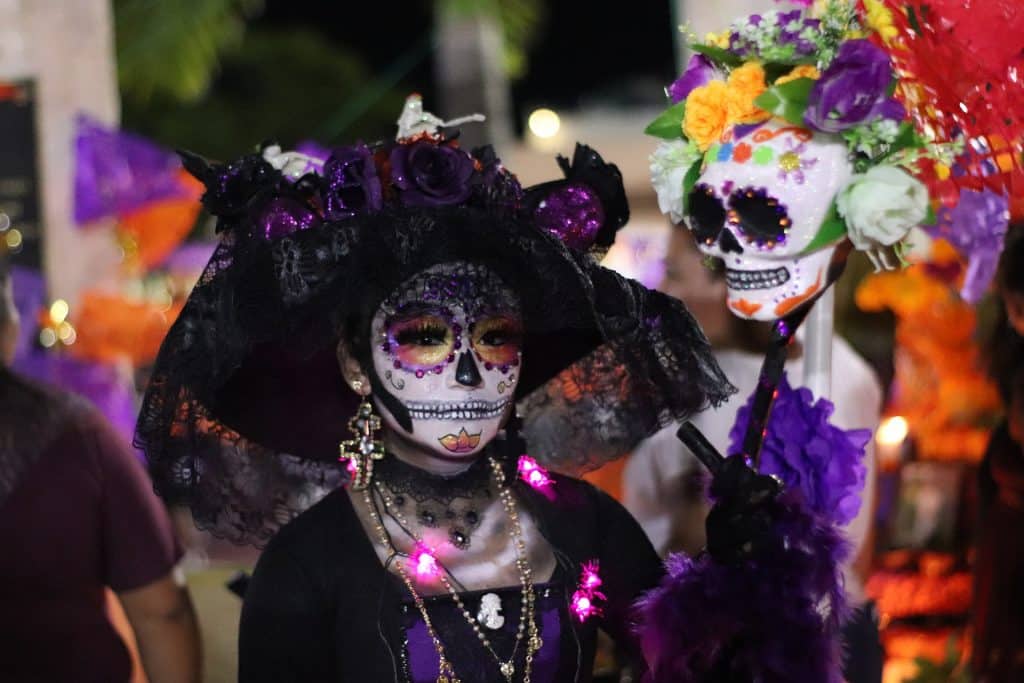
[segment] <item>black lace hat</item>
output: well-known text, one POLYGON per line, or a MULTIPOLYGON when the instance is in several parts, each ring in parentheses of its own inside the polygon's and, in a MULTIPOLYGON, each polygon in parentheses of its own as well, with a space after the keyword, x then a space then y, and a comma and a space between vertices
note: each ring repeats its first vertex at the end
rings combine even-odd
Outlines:
POLYGON ((368 359, 370 343, 358 341, 381 301, 405 280, 436 263, 484 264, 520 297, 524 321, 523 360, 517 398, 531 455, 557 469, 583 470, 623 454, 663 425, 720 402, 733 390, 711 355, 707 340, 682 304, 598 265, 597 258, 629 216, 619 171, 586 146, 578 145, 573 160, 559 159, 566 178, 523 190, 488 147, 466 152, 411 100, 395 143, 337 148, 324 162, 272 146, 227 164, 211 164, 193 155, 183 155, 185 167, 205 184, 204 206, 217 217, 222 240, 163 344, 142 407, 135 442, 145 451, 156 489, 169 503, 190 506, 198 526, 231 540, 258 544, 348 476, 336 457, 358 399, 341 378, 334 352, 342 329, 357 342, 356 353, 368 359))

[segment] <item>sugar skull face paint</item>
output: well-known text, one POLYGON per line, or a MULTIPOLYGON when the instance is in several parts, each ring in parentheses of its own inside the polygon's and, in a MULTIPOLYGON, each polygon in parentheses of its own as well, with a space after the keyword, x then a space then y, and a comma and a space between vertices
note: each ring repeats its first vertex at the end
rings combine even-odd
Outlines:
POLYGON ((757 128, 735 129, 707 151, 703 172, 688 198, 686 219, 701 252, 724 260, 729 308, 740 317, 767 320, 779 318, 805 302, 826 285, 827 270, 839 238, 827 240, 818 239, 833 199, 853 173, 846 144, 841 138, 772 120, 757 128))
POLYGON ((412 429, 406 432, 382 402, 376 404, 389 428, 403 432, 409 440, 447 457, 469 456, 479 452, 494 438, 512 407, 522 354, 522 318, 517 298, 492 271, 482 266, 459 262, 438 265, 423 271, 404 283, 381 304, 371 324, 373 366, 382 384, 404 406, 411 420, 412 429))

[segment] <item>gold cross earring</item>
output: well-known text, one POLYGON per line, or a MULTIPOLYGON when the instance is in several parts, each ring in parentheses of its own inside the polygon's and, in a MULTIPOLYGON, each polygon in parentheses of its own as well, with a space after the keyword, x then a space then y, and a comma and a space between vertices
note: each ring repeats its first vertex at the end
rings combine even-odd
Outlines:
MULTIPOLYGON (((348 461, 348 468, 352 478, 351 483, 353 490, 363 490, 371 483, 373 468, 373 461, 384 457, 384 450, 382 442, 376 438, 376 434, 381 428, 381 418, 374 414, 372 404, 364 394, 355 415, 348 421, 348 428, 353 434, 355 438, 343 441, 340 445, 340 461, 348 461)), ((352 385, 354 390, 360 392, 363 383, 357 379, 352 385)))

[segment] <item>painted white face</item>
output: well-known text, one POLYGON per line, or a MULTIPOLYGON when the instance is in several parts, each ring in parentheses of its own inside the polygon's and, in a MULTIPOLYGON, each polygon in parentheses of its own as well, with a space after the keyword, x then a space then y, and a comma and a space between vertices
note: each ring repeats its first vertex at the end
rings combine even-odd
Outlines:
POLYGON ((845 142, 837 136, 814 132, 774 119, 758 127, 736 128, 708 150, 703 171, 690 195, 686 219, 701 252, 724 259, 729 307, 739 317, 770 321, 785 315, 827 286, 827 270, 837 243, 843 236, 823 229, 834 197, 854 173, 845 142))
POLYGON ((373 365, 381 384, 403 404, 411 419, 412 431, 405 431, 382 402, 375 401, 388 427, 404 434, 409 440, 446 457, 469 457, 481 451, 496 435, 513 406, 514 392, 519 380, 522 351, 522 318, 517 298, 492 271, 482 266, 458 262, 434 266, 407 280, 381 304, 371 324, 373 365))

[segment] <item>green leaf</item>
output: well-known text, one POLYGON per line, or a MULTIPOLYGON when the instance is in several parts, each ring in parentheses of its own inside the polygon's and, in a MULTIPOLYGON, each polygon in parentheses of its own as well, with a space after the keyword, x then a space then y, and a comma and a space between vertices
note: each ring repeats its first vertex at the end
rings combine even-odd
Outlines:
POLYGON ((713 61, 731 67, 735 67, 742 64, 742 59, 736 55, 723 48, 706 44, 694 43, 689 46, 694 51, 703 54, 708 57, 713 61))
POLYGON ((126 98, 143 104, 156 97, 190 103, 199 101, 206 93, 223 57, 239 50, 245 32, 246 20, 262 11, 263 0, 183 0, 171 3, 153 2, 149 0, 114 0, 113 9, 119 83, 126 98))
POLYGON ((926 216, 920 225, 924 226, 933 226, 937 224, 937 214, 934 207, 930 201, 928 205, 928 210, 926 216))
POLYGON ((912 123, 908 122, 903 122, 900 127, 898 132, 885 155, 881 159, 886 159, 907 148, 919 146, 921 142, 917 133, 912 123))
POLYGON ((688 170, 683 179, 683 214, 688 213, 689 196, 692 190, 700 176, 703 165, 703 158, 699 157, 691 166, 688 170))
POLYGON ((783 102, 773 88, 769 88, 755 99, 755 104, 760 108, 766 111, 773 112, 782 108, 783 102))
POLYGON ((684 139, 682 128, 682 123, 685 116, 685 100, 668 108, 645 128, 645 134, 656 137, 669 140, 676 139, 684 139))
POLYGON ((814 238, 801 253, 804 254, 810 253, 838 241, 847 234, 847 227, 844 220, 839 215, 836 206, 835 200, 833 200, 827 214, 814 238))
POLYGON ((806 78, 800 78, 781 84, 775 84, 755 99, 755 105, 795 125, 804 125, 804 116, 810 92, 816 82, 812 79, 806 78))
POLYGON ((919 35, 923 35, 919 20, 918 21, 917 13, 914 6, 907 4, 906 9, 908 18, 908 22, 912 30, 919 35))

